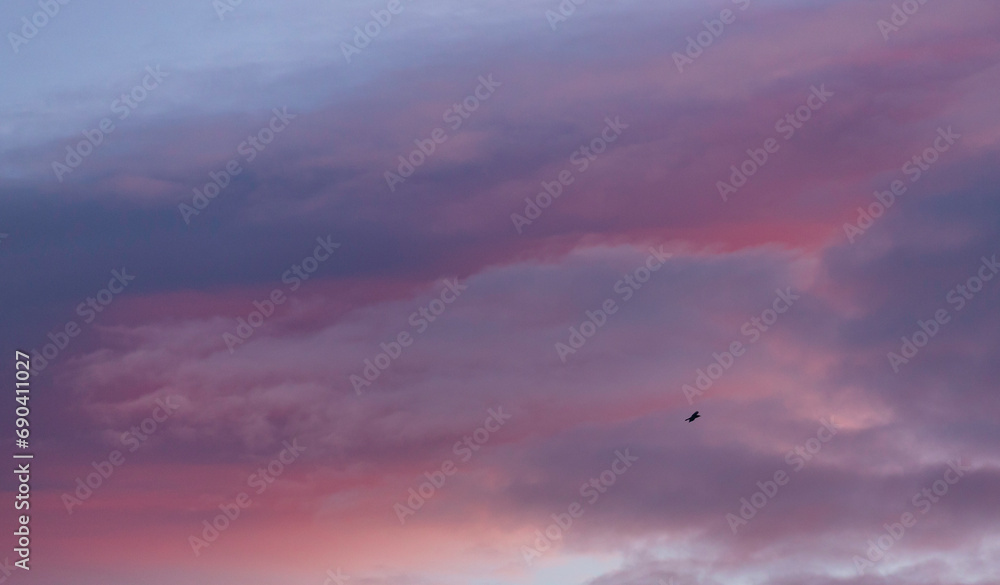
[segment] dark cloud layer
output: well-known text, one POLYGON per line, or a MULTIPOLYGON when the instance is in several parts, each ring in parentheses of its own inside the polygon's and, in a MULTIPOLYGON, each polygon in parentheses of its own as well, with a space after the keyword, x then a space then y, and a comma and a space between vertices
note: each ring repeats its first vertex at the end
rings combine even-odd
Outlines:
MULTIPOLYGON (((129 39, 130 8, 70 6, 7 67, 35 72, 1 102, 0 224, 4 349, 40 350, 72 320, 83 329, 34 379, 33 426, 41 468, 33 479, 38 583, 317 583, 339 566, 356 583, 536 583, 618 585, 712 583, 987 584, 996 581, 997 371, 999 278, 959 301, 954 291, 1000 255, 997 184, 997 12, 985 3, 926 4, 886 40, 876 24, 893 13, 891 2, 753 2, 583 4, 553 31, 544 15, 559 3, 412 3, 350 64, 339 46, 384 3, 330 5, 247 3, 218 22, 211 3, 187 3, 127 56, 103 54, 129 39), (171 75, 80 167, 58 182, 51 168, 149 63, 161 64, 171 75), (287 440, 307 447, 202 556, 192 555, 189 539, 284 449, 287 440), (639 458, 537 561, 524 563, 524 548, 574 502, 584 502, 581 486, 626 450, 639 458), (727 6, 737 19, 681 73, 672 56, 727 6), (127 463, 68 515, 64 497, 116 448, 127 463), (234 158, 245 169, 187 223, 179 207, 234 158), (449 137, 393 192, 384 177, 440 126, 449 137), (862 576, 854 560, 907 511, 917 522, 862 576), (725 202, 717 186, 771 137, 780 148, 725 202), (402 524, 396 507, 448 461, 458 470, 402 524), (137 278, 90 322, 79 308, 124 267, 137 278), (729 517, 780 471, 790 480, 734 534, 729 517), (225 339, 276 289, 288 298, 231 352, 225 339), (275 107, 297 116, 250 162, 239 145, 268 125, 275 107), (316 250, 318 236, 342 245, 294 290, 286 274, 316 250), (481 76, 501 83, 455 130, 447 112, 477 89, 481 76), (960 138, 915 177, 904 165, 950 127, 960 138), (776 124, 822 89, 833 94, 786 140, 776 124), (402 333, 413 339, 359 395, 351 376, 361 376, 402 333), (908 188, 861 232, 846 230, 896 179, 908 188), (180 405, 133 452, 127 441, 166 399, 180 405), (477 450, 461 451, 461 441, 483 427, 492 408, 511 415, 477 450), (582 164, 579 150, 600 136, 610 118, 626 126, 605 151, 582 164), (574 180, 536 216, 525 207, 565 170, 574 180), (902 345, 941 309, 950 318, 911 356, 902 345), (82 48, 79 34, 99 15, 111 27, 104 45, 82 48), (738 341, 744 349, 698 397, 683 388, 696 387, 738 341), (925 509, 913 497, 937 484, 948 491, 925 509), (799 297, 770 324, 768 312, 781 295, 799 297), (571 340, 590 318, 599 323, 581 346, 571 340), (957 483, 941 483, 949 464, 967 467, 957 483), (822 420, 835 422, 838 434, 819 442, 822 420), (64 65, 44 61, 56 46, 69 54, 64 65), (468 288, 450 296, 451 279, 468 288), (682 422, 696 408, 704 418, 682 422)), ((31 4, 0 11, 16 24, 31 4)))

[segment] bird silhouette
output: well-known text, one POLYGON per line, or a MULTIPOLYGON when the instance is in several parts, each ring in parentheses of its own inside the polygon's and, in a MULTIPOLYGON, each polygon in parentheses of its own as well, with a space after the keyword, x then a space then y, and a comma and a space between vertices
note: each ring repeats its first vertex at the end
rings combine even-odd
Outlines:
POLYGON ((695 419, 700 418, 699 411, 695 411, 691 416, 686 419, 684 419, 688 422, 693 422, 695 419))

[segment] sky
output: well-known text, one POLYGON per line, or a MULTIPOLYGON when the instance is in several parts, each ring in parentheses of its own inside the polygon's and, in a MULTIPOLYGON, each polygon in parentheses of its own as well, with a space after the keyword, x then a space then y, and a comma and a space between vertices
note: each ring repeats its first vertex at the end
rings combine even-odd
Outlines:
POLYGON ((531 0, 221 0, 123 1, 9 0, 0 7, 0 321, 4 382, 13 389, 18 351, 31 356, 27 446, 15 444, 16 394, 0 410, 9 454, 31 454, 28 489, 14 472, 3 474, 1 523, 9 535, 29 515, 28 571, 15 535, 4 538, 0 584, 165 585, 993 585, 1000 583, 999 278, 1000 6, 987 0, 531 0))

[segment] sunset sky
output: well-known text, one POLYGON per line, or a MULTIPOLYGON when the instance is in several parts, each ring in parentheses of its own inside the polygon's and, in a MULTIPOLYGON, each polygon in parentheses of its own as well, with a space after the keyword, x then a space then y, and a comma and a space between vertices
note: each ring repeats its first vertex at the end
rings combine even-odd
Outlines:
MULTIPOLYGON (((1000 6, 994 0, 224 0, 124 1, 8 0, 0 11, 0 196, 0 338, 6 387, 13 388, 15 349, 32 356, 30 450, 14 446, 14 390, 0 410, 8 453, 31 451, 31 570, 16 568, 15 536, 3 538, 1 585, 1000 585, 1000 277, 1000 6)), ((17 477, 3 474, 3 533, 16 528, 17 477)))

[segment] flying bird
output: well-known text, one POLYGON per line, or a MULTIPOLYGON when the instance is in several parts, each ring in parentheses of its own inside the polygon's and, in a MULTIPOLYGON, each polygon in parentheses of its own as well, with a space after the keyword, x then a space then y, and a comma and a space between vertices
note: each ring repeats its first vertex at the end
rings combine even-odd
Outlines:
POLYGON ((700 418, 699 411, 695 411, 691 416, 686 419, 684 419, 688 422, 693 422, 695 419, 700 418))

